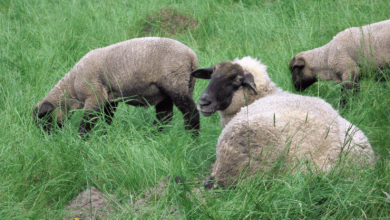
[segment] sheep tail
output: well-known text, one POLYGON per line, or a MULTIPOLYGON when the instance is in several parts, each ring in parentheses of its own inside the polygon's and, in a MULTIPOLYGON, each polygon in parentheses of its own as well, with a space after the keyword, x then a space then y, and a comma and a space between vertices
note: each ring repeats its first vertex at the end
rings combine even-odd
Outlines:
MULTIPOLYGON (((198 69, 198 60, 196 55, 192 50, 191 56, 192 54, 191 72, 197 69, 198 69)), ((189 91, 192 97, 196 81, 196 78, 195 78, 191 76, 190 75, 189 83, 188 88, 189 86, 189 91)))

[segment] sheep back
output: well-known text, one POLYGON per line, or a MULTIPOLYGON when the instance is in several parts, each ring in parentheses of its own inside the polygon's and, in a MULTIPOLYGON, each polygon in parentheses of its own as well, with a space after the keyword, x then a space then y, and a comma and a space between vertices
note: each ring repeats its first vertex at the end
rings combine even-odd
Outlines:
POLYGON ((161 101, 165 96, 161 89, 167 90, 180 89, 185 95, 191 94, 196 80, 191 78, 189 74, 193 69, 198 69, 198 61, 194 52, 190 48, 179 42, 171 39, 163 38, 150 37, 129 40, 106 47, 91 51, 84 56, 75 66, 71 71, 76 77, 74 87, 78 96, 80 101, 84 101, 90 94, 92 89, 88 84, 98 87, 103 84, 103 91, 106 95, 105 99, 112 100, 119 97, 130 97, 135 95, 139 102, 146 100, 152 105, 161 101))
POLYGON ((381 68, 390 68, 390 20, 387 20, 360 27, 355 27, 349 28, 337 34, 329 44, 329 58, 328 62, 330 68, 340 72, 344 72, 352 67, 349 66, 357 66, 368 65, 372 67, 375 66, 381 68))

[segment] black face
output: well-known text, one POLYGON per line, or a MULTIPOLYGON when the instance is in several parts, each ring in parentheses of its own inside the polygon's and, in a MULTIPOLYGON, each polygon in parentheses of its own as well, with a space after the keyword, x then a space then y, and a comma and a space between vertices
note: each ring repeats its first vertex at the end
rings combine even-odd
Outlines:
POLYGON ((294 84, 294 86, 296 90, 301 92, 303 91, 311 85, 318 81, 319 80, 315 77, 308 77, 304 76, 305 62, 303 59, 296 59, 295 57, 290 61, 289 66, 289 68, 292 75, 292 80, 294 84))
POLYGON ((52 104, 44 102, 40 107, 36 106, 33 111, 33 117, 37 126, 42 126, 42 127, 46 132, 50 133, 50 132, 52 128, 52 121, 53 123, 52 117, 52 113, 54 109, 54 107, 52 104))
POLYGON ((250 88, 257 94, 254 82, 253 75, 249 73, 245 74, 241 66, 237 64, 233 64, 232 62, 222 62, 213 67, 208 68, 195 70, 191 74, 194 78, 211 79, 207 87, 200 97, 198 104, 198 110, 200 110, 203 116, 209 117, 215 112, 219 110, 224 110, 228 108, 232 101, 233 96, 236 91, 242 86, 246 86, 250 88))
POLYGON ((319 80, 315 79, 317 78, 307 78, 299 77, 299 75, 297 74, 293 74, 292 77, 293 83, 294 81, 294 86, 297 92, 298 91, 303 92, 304 90, 319 80))

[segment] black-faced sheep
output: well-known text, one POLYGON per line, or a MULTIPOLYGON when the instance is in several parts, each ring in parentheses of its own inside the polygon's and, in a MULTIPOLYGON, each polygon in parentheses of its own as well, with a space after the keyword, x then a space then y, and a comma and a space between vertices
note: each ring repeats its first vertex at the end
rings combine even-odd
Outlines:
MULTIPOLYGON (((311 50, 298 53, 289 63, 289 67, 292 74, 292 80, 297 91, 302 91, 314 83, 318 81, 319 75, 322 80, 330 80, 343 83, 343 90, 351 90, 356 92, 359 88, 358 83, 361 76, 361 68, 364 64, 370 67, 377 67, 382 69, 386 68, 390 68, 390 20, 383 21, 360 27, 355 27, 349 28, 339 33, 327 44, 321 47, 311 50)), ((341 101, 341 106, 345 105, 345 96, 341 101)))
POLYGON ((83 135, 91 130, 98 111, 106 114, 106 121, 110 124, 115 110, 119 101, 123 101, 127 104, 135 106, 144 106, 155 105, 157 119, 167 124, 172 118, 174 103, 183 114, 187 129, 193 129, 196 134, 199 129, 199 115, 192 97, 196 79, 190 76, 190 72, 198 68, 198 62, 196 54, 187 46, 175 40, 165 38, 149 37, 129 40, 106 47, 93 50, 86 54, 55 86, 44 99, 37 103, 33 111, 33 116, 40 124, 44 118, 50 121, 44 125, 44 130, 50 130, 53 118, 57 118, 57 124, 61 124, 70 110, 84 108, 84 113, 78 134, 83 135))
POLYGON ((246 171, 251 173, 260 172, 272 168, 281 157, 285 168, 293 167, 297 168, 308 158, 312 169, 327 171, 340 160, 341 156, 346 160, 353 160, 364 166, 373 164, 374 154, 366 136, 359 129, 343 118, 330 105, 320 98, 297 95, 283 91, 271 81, 266 71, 266 67, 256 60, 250 57, 244 57, 243 59, 232 62, 221 62, 210 68, 199 69, 191 73, 192 76, 211 80, 199 101, 198 108, 204 116, 209 116, 216 111, 220 112, 224 128, 218 140, 216 149, 217 157, 210 180, 215 178, 218 185, 223 186, 234 183, 239 175, 246 171), (230 110, 227 115, 226 110, 230 110))

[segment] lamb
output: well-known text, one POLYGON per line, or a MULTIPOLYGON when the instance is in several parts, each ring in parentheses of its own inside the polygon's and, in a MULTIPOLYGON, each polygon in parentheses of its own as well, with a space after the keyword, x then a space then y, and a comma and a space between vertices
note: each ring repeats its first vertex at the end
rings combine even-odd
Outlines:
MULTIPOLYGON (((381 69, 390 68, 390 20, 387 20, 360 27, 355 27, 349 28, 339 33, 327 44, 321 47, 312 50, 301 52, 294 56, 289 63, 289 68, 292 74, 292 80, 297 91, 303 91, 312 84, 318 81, 319 76, 323 80, 330 80, 343 83, 342 94, 344 94, 344 90, 351 90, 356 93, 359 89, 358 85, 361 75, 361 68, 365 65, 370 68, 377 67, 381 69)), ((346 104, 345 95, 340 102, 342 107, 346 104)))
POLYGON ((81 137, 89 132, 92 128, 98 112, 105 114, 106 123, 110 124, 119 101, 123 101, 127 104, 135 106, 144 106, 155 105, 157 119, 164 123, 168 123, 172 118, 174 103, 183 114, 187 130, 193 129, 196 135, 199 130, 199 115, 192 97, 196 79, 190 76, 190 72, 198 68, 198 60, 195 52, 185 45, 173 39, 153 37, 147 37, 124 41, 110 46, 93 50, 86 54, 55 86, 46 97, 37 103, 33 111, 33 117, 38 125, 42 123, 45 131, 50 131, 55 117, 57 122, 60 127, 70 110, 84 108, 83 118, 80 124, 79 133, 81 137))
MULTIPOLYGON (((208 179, 213 180, 222 187, 236 183, 238 176, 250 173, 256 173, 268 170, 274 167, 277 161, 282 161, 282 170, 293 169, 303 169, 308 163, 313 171, 329 171, 337 162, 353 160, 362 166, 372 166, 374 162, 374 153, 364 133, 345 119, 341 117, 333 107, 320 98, 298 95, 287 92, 277 87, 270 79, 266 71, 267 67, 251 57, 245 57, 240 60, 236 59, 232 62, 221 62, 212 67, 195 70, 190 74, 197 78, 210 79, 209 84, 201 96, 197 107, 203 116, 210 116, 216 111, 220 112, 223 129, 216 147, 217 159, 211 175, 208 179)), ((206 188, 211 188, 213 184, 206 180, 206 188)))

